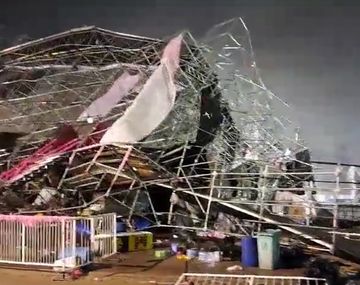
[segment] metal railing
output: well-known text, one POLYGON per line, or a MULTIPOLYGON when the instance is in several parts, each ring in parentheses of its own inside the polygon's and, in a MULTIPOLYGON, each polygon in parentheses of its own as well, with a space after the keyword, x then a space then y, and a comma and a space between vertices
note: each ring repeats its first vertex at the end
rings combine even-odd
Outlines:
POLYGON ((0 215, 0 263, 50 267, 52 267, 57 270, 64 270, 79 267, 92 263, 94 260, 94 252, 98 256, 102 258, 106 257, 116 252, 116 214, 107 214, 102 216, 87 217, 44 216, 0 215))
POLYGON ((94 254, 99 257, 104 258, 112 255, 116 253, 116 247, 117 243, 116 238, 116 215, 112 214, 105 214, 103 215, 95 216, 91 219, 94 225, 93 230, 94 228, 94 254))
MULTIPOLYGON (((264 222, 279 226, 296 234, 301 234, 301 227, 321 229, 331 236, 330 240, 324 242, 309 235, 303 235, 331 251, 334 251, 337 236, 354 236, 358 234, 349 230, 345 235, 340 228, 339 222, 354 221, 360 221, 360 202, 354 199, 350 202, 342 199, 340 194, 351 197, 357 194, 360 189, 355 181, 344 181, 344 170, 340 165, 331 166, 332 170, 315 167, 313 172, 292 173, 280 172, 266 166, 256 173, 223 173, 214 171, 208 174, 187 176, 186 179, 198 178, 207 181, 207 185, 196 186, 190 184, 186 187, 179 187, 175 189, 175 193, 182 193, 193 196, 197 202, 198 212, 205 214, 205 219, 197 224, 198 229, 209 230, 209 216, 213 203, 217 203, 247 215, 253 216, 253 222, 258 221, 259 229, 264 222), (303 181, 301 187, 293 184, 285 188, 278 185, 280 179, 290 179, 295 177, 315 177, 315 180, 303 181), (314 193, 319 194, 323 193, 326 197, 334 198, 327 201, 320 201, 314 198, 314 193), (257 198, 241 197, 240 192, 255 192, 257 198), (319 182, 323 177, 327 184, 316 183, 316 178, 319 182), (274 215, 284 217, 283 219, 273 219, 274 215), (236 181, 237 185, 231 185, 230 180, 236 181), (198 199, 203 200, 201 204, 198 199), (303 194, 299 195, 300 190, 303 194)), ((169 217, 173 216, 172 208, 170 208, 169 217)))
POLYGON ((190 273, 186 273, 180 276, 175 285, 190 284, 191 281, 195 285, 261 285, 326 285, 328 284, 325 279, 321 279, 304 277, 282 276, 268 276, 246 275, 238 275, 216 274, 204 274, 190 273))

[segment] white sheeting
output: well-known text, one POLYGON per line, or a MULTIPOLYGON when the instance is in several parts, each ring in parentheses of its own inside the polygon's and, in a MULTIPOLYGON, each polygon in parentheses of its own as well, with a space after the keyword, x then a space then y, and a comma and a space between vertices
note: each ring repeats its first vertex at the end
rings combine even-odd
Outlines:
POLYGON ((311 193, 311 189, 308 191, 303 195, 299 195, 292 193, 288 191, 277 191, 275 194, 275 199, 274 197, 275 202, 276 202, 280 203, 272 206, 272 212, 281 215, 285 215, 285 209, 289 207, 293 202, 300 207, 301 207, 305 210, 305 214, 312 217, 312 218, 316 217, 317 213, 316 211, 314 198, 312 197, 311 193))
POLYGON ((149 78, 136 98, 133 103, 117 121, 110 127, 101 140, 101 144, 122 143, 134 143, 143 139, 156 129, 167 116, 174 106, 176 95, 176 90, 174 82, 174 75, 179 65, 180 51, 182 40, 182 34, 170 41, 164 50, 160 65, 149 78))
POLYGON ((333 165, 321 165, 321 172, 327 172, 330 174, 318 174, 315 171, 316 189, 317 193, 315 196, 316 200, 321 203, 334 203, 338 202, 349 203, 358 203, 360 200, 360 191, 358 190, 360 187, 358 184, 360 181, 360 168, 353 166, 341 166, 340 170, 339 177, 340 182, 339 186, 340 190, 336 191, 336 176, 337 172, 336 169, 337 167, 333 165), (322 181, 327 181, 332 183, 320 182, 322 181), (345 183, 340 183, 342 182, 347 182, 345 183))
POLYGON ((104 117, 125 97, 136 85, 140 79, 140 75, 138 74, 134 75, 130 75, 128 72, 124 72, 119 78, 115 80, 115 81, 108 91, 102 96, 97 99, 79 116, 78 121, 83 121, 89 118, 99 118, 104 117))

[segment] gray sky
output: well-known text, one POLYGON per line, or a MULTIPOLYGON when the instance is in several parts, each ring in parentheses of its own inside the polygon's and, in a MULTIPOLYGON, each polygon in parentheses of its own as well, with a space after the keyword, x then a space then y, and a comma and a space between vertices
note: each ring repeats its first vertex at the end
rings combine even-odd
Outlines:
POLYGON ((292 120, 296 120, 302 129, 303 135, 312 150, 315 159, 360 163, 360 155, 358 144, 360 133, 356 123, 360 118, 358 111, 360 104, 358 85, 360 81, 360 58, 357 53, 360 49, 360 1, 342 0, 343 1, 319 0, 217 0, 79 0, 1 0, 0 19, 0 36, 9 42, 20 34, 27 34, 33 37, 38 37, 84 25, 94 25, 123 32, 149 36, 160 37, 175 33, 184 29, 190 29, 196 36, 201 36, 213 25, 230 18, 240 16, 244 18, 251 32, 258 65, 265 83, 283 99, 293 106, 292 120))

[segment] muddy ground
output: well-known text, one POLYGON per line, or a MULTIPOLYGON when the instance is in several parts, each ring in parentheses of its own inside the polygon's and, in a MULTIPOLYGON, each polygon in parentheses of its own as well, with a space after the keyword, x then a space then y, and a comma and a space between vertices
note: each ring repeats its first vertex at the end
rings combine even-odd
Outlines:
MULTIPOLYGON (((174 257, 161 261, 154 259, 152 250, 148 252, 142 252, 116 255, 110 259, 98 269, 75 281, 71 280, 59 281, 61 275, 51 272, 41 272, 28 270, 0 268, 0 285, 46 285, 54 283, 67 284, 80 284, 126 285, 163 284, 173 284, 185 270, 185 264, 174 257)), ((227 273, 226 268, 235 264, 241 264, 238 262, 222 262, 213 267, 195 261, 189 263, 189 272, 204 273, 227 273)), ((248 269, 232 273, 233 274, 279 275, 290 276, 302 276, 302 269, 282 270, 268 271, 255 268, 248 269)))

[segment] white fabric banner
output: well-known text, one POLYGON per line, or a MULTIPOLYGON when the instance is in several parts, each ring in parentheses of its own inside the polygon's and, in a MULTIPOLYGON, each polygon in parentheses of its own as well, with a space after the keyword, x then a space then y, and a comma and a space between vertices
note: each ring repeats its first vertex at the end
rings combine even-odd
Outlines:
POLYGON ((165 49, 162 57, 160 66, 153 73, 144 85, 143 88, 134 101, 132 105, 128 107, 123 116, 121 117, 110 127, 101 140, 101 144, 122 143, 134 143, 143 139, 156 129, 167 116, 174 106, 176 95, 176 90, 173 77, 179 65, 180 51, 182 40, 182 34, 169 42, 165 49))
POLYGON ((115 80, 113 84, 107 92, 102 96, 97 99, 79 116, 78 121, 83 121, 89 118, 100 118, 104 117, 125 97, 136 85, 140 79, 140 74, 135 75, 131 75, 125 71, 119 78, 115 80))

